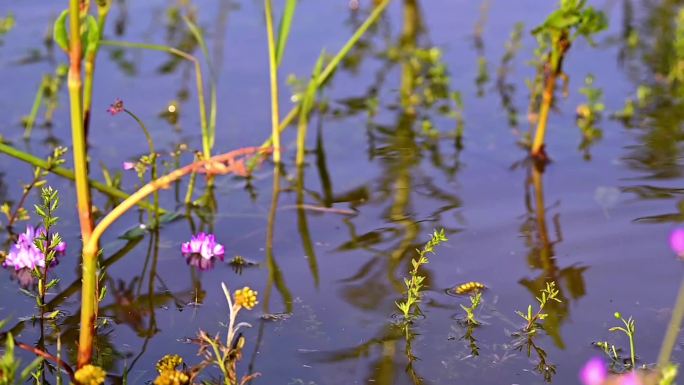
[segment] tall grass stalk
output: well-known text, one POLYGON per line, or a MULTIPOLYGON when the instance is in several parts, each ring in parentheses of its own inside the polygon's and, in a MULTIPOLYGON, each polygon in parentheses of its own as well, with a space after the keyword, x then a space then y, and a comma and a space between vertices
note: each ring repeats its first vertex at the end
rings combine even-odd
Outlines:
POLYGON ((278 34, 278 38, 276 46, 276 62, 278 66, 280 65, 282 60, 289 35, 297 3, 297 0, 287 0, 285 6, 283 14, 279 23, 278 34))
POLYGON ((264 0, 264 9, 266 22, 269 60, 269 68, 271 96, 271 116, 272 132, 271 137, 273 141, 273 161, 278 165, 281 160, 281 149, 279 123, 280 122, 279 111, 278 71, 273 22, 273 13, 271 0, 264 0))
POLYGON ((103 33, 111 5, 112 0, 97 0, 97 6, 98 18, 97 22, 98 28, 98 32, 97 41, 93 49, 87 52, 84 65, 85 71, 83 97, 84 129, 87 141, 90 124, 90 119, 92 108, 92 98, 96 59, 99 51, 99 43, 103 37, 103 33))
MULTIPOLYGON (((330 78, 341 62, 351 50, 354 46, 368 30, 380 17, 391 2, 391 0, 381 0, 375 7, 367 19, 363 22, 335 56, 334 56, 315 80, 317 89, 323 86, 330 78)), ((292 108, 279 124, 278 129, 278 134, 283 131, 292 124, 300 111, 301 105, 297 105, 292 108)), ((262 144, 262 148, 266 148, 271 147, 274 143, 274 135, 273 135, 262 144)), ((250 168, 256 165, 250 164, 250 168)))
MULTIPOLYGON (((82 97, 83 93, 82 72, 82 55, 80 4, 79 0, 69 0, 69 28, 70 32, 69 45, 69 57, 68 86, 70 98, 70 110, 75 179, 81 236, 84 243, 89 242, 93 229, 90 190, 88 180, 88 170, 86 140, 84 127, 82 97)), ((95 302, 97 298, 95 294, 97 280, 96 276, 97 254, 89 255, 84 254, 82 264, 82 294, 81 325, 79 338, 78 359, 78 367, 82 367, 91 361, 95 315, 95 302)))

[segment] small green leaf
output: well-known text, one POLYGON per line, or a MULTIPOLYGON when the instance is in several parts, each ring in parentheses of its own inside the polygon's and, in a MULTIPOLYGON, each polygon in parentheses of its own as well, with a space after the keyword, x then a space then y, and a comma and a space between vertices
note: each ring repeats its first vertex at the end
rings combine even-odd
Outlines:
POLYGON ((57 45, 61 48, 66 52, 70 51, 69 50, 69 42, 66 27, 66 18, 68 14, 68 10, 64 10, 54 22, 53 33, 53 38, 57 45))

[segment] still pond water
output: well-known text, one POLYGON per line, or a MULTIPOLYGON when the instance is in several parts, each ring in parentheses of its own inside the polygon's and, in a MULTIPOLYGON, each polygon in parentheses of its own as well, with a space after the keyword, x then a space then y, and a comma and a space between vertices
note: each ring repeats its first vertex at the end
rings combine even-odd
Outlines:
MULTIPOLYGON (((425 384, 576 384, 578 370, 587 359, 601 353, 591 342, 607 340, 628 350, 626 338, 609 332, 615 310, 637 319, 637 352, 641 363, 655 362, 683 270, 667 245, 668 232, 684 217, 679 208, 682 192, 681 106, 667 95, 640 110, 629 124, 609 118, 643 84, 656 85, 670 55, 676 2, 592 1, 609 15, 610 27, 598 37, 596 48, 582 41, 573 46, 564 67, 570 79, 567 98, 559 98, 550 118, 547 149, 553 161, 542 174, 534 171, 518 143, 528 129, 527 112, 535 39, 528 33, 556 7, 553 1, 397 0, 346 61, 322 95, 328 109, 314 116, 310 129, 302 206, 297 198, 294 129, 284 135, 286 165, 273 227, 272 252, 267 251, 267 233, 273 190, 273 165, 262 165, 248 189, 240 178, 218 178, 216 188, 217 213, 203 224, 182 219, 168 224, 157 234, 129 241, 117 237, 138 224, 139 215, 133 212, 117 223, 102 242, 109 292, 101 306, 102 326, 96 348, 99 362, 113 375, 128 370, 128 383, 147 383, 155 377, 154 363, 165 353, 178 353, 192 364, 197 348, 186 342, 200 329, 216 333, 228 316, 220 282, 234 289, 247 285, 259 290, 260 303, 254 311, 240 313, 253 327, 245 331, 247 346, 239 371, 261 372, 260 384, 412 384, 420 377, 425 384), (444 114, 437 106, 419 106, 413 115, 401 108, 402 64, 394 59, 401 38, 426 51, 438 49, 449 77, 449 89, 462 93, 463 109, 444 114), (423 304, 424 315, 413 327, 412 353, 416 358, 409 369, 404 336, 394 325, 410 260, 435 228, 444 228, 449 238, 426 265, 429 288, 423 304), (523 325, 515 310, 525 310, 548 280, 558 282, 563 302, 552 309, 546 330, 534 342, 546 355, 543 363, 535 350, 518 349, 512 333, 523 325), (238 254, 259 264, 236 272, 226 261, 205 272, 187 266, 179 247, 198 228, 215 232, 230 258, 238 254), (576 107, 587 100, 579 91, 589 73, 604 93, 606 112, 598 124, 603 137, 585 148, 575 121, 576 107), (445 290, 471 280, 487 285, 478 317, 484 324, 468 333, 460 321, 468 297, 449 296, 445 290), (500 73, 507 41, 519 22, 524 24, 520 49, 500 73), (640 32, 640 44, 628 49, 624 39, 626 27, 640 32), (454 138, 460 116, 465 124, 462 150, 454 138), (415 33, 407 32, 406 23, 421 26, 415 33), (282 320, 262 315, 288 313, 282 320), (415 3, 420 13, 408 12, 415 3)), ((117 96, 148 125, 158 147, 167 154, 182 143, 201 149, 193 68, 162 53, 104 47, 97 66, 91 141, 92 175, 102 180, 101 164, 113 170, 147 152, 142 134, 129 118, 108 116, 106 109, 117 96), (163 114, 171 103, 179 114, 163 114)), ((260 1, 198 0, 193 2, 216 69, 219 102, 216 149, 223 150, 260 144, 270 133, 267 49, 260 1)), ((30 141, 23 142, 21 120, 29 111, 40 80, 66 58, 45 48, 44 37, 64 1, 0 1, 0 17, 12 12, 18 23, 0 44, 0 135, 20 148, 44 157, 55 144, 69 145, 67 94, 62 89, 52 127, 37 126, 30 141)), ((283 111, 293 105, 284 80, 289 73, 306 79, 322 48, 334 53, 368 14, 370 0, 353 12, 345 0, 301 1, 281 69, 283 111)), ((109 39, 175 45, 200 53, 182 24, 168 17, 176 1, 116 1, 106 35, 109 39)), ((57 323, 63 346, 74 357, 79 305, 78 226, 73 185, 52 176, 48 181, 62 193, 60 232, 72 247, 54 271, 62 280, 48 298, 66 313, 57 323)), ((38 325, 26 319, 34 313, 34 300, 21 294, 18 280, 8 271, 1 271, 0 318, 11 317, 17 339, 33 343, 40 338, 38 325)), ((32 168, 2 154, 0 158, 0 199, 17 202, 32 168)), ((175 208, 186 188, 162 193, 162 207, 175 208)), ((123 175, 124 190, 132 191, 138 180, 132 172, 123 175)), ((95 195, 98 208, 107 205, 106 197, 95 195)), ((679 341, 673 361, 684 358, 679 341)), ((49 332, 48 344, 55 344, 56 331, 49 332)))

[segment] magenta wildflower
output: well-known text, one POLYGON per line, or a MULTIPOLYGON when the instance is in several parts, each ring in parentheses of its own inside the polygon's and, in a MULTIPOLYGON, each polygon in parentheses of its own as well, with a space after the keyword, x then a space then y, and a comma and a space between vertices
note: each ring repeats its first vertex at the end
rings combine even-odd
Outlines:
POLYGON ((580 372, 579 376, 582 384, 587 385, 601 385, 606 379, 608 375, 608 369, 606 365, 600 357, 594 357, 588 361, 583 367, 580 372))
POLYGON ((214 258, 217 258, 223 261, 225 252, 224 246, 217 242, 214 235, 201 232, 196 235, 192 236, 191 240, 182 244, 181 249, 182 253, 186 257, 188 264, 198 267, 203 270, 210 269, 213 265, 214 258))
POLYGON ((124 111, 124 105, 122 100, 118 98, 116 98, 114 102, 110 106, 107 110, 107 112, 114 116, 124 111))
POLYGON ((679 257, 684 258, 684 228, 677 228, 671 232, 670 237, 670 247, 679 257))
MULTIPOLYGON (((16 243, 11 247, 3 264, 4 268, 14 267, 15 271, 26 268, 32 270, 38 267, 45 267, 45 256, 34 243, 35 238, 45 233, 45 229, 41 226, 36 229, 29 225, 24 233, 20 234, 16 243)), ((59 253, 64 253, 66 249, 66 243, 60 242, 54 249, 59 253)))
POLYGON ((122 163, 122 168, 125 170, 130 170, 136 167, 134 162, 130 162, 126 161, 122 163))

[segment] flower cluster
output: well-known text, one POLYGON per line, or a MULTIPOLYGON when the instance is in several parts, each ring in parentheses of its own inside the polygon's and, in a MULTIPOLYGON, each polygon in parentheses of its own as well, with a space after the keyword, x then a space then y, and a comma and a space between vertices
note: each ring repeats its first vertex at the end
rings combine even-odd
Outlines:
POLYGON ((173 354, 167 354, 160 359, 156 364, 156 368, 159 373, 169 370, 173 371, 174 370, 183 363, 183 359, 179 355, 173 354))
POLYGON ((250 310, 257 304, 258 304, 257 297, 258 292, 253 290, 246 286, 242 289, 236 290, 234 296, 234 302, 236 307, 243 307, 250 310))
POLYGON ((217 258, 224 261, 225 247, 221 244, 217 242, 214 235, 201 232, 196 235, 192 236, 191 240, 182 244, 181 250, 186 259, 188 264, 197 267, 202 270, 206 270, 212 268, 215 259, 217 258))
POLYGON ((122 100, 118 98, 116 98, 114 102, 110 106, 107 110, 107 112, 114 116, 124 111, 124 104, 122 100))
POLYGON ((74 376, 77 382, 82 385, 99 385, 104 384, 106 376, 106 372, 101 368, 97 366, 91 365, 85 365, 77 371, 74 376))
POLYGON ((188 375, 183 372, 176 370, 163 370, 153 382, 154 385, 183 385, 188 384, 189 380, 188 375))
MULTIPOLYGON (((42 227, 35 228, 29 225, 24 233, 20 234, 16 243, 11 247, 3 264, 4 268, 13 267, 16 271, 26 268, 32 270, 38 267, 45 267, 45 256, 35 244, 35 239, 45 234, 45 229, 42 227)), ((61 254, 65 252, 66 246, 65 242, 61 242, 54 246, 54 250, 61 254)))

